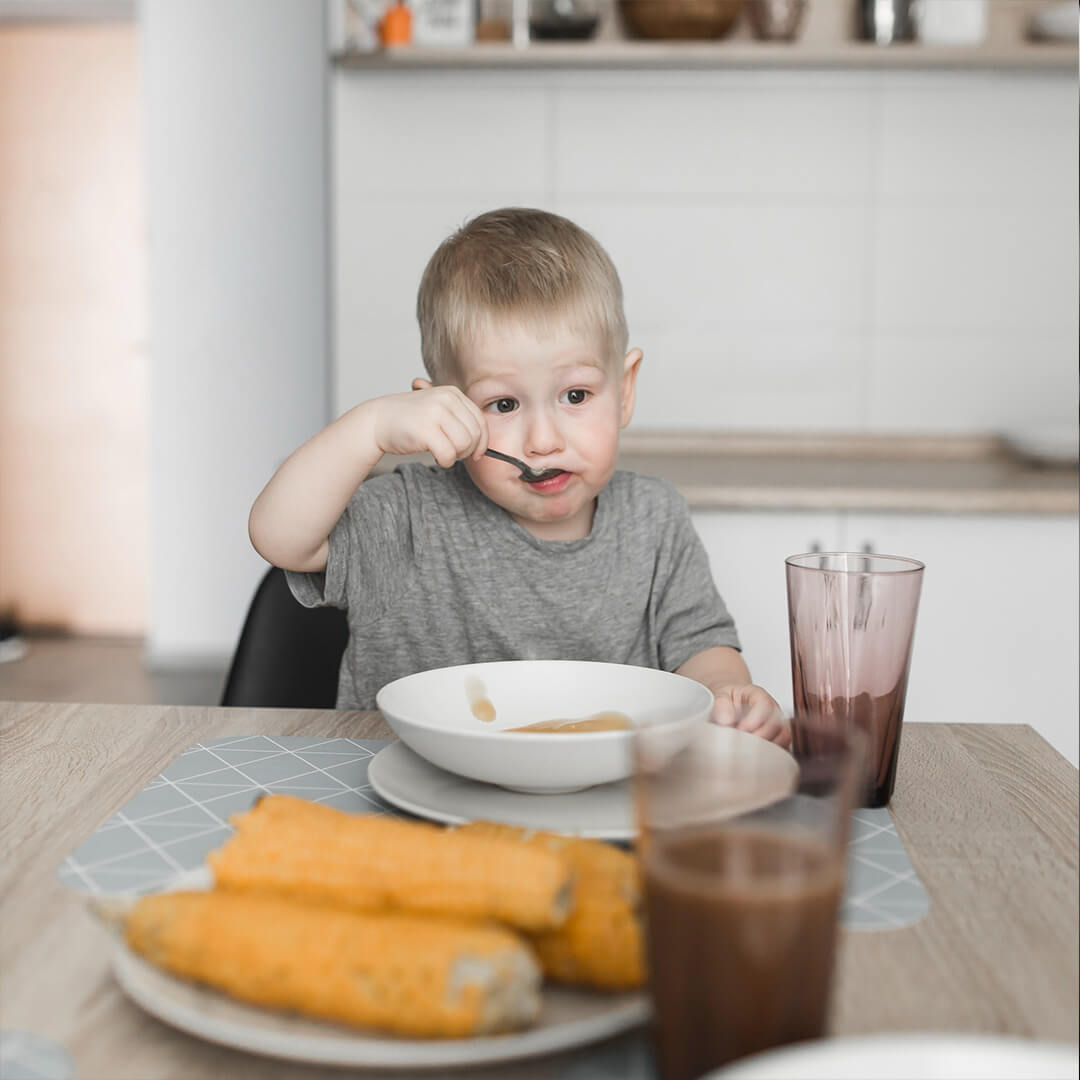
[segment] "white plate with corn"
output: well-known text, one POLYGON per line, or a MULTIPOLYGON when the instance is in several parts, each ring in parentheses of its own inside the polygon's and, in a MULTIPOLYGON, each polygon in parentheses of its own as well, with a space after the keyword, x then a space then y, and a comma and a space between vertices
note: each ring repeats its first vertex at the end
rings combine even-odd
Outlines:
POLYGON ((454 829, 372 815, 356 815, 285 795, 271 795, 232 820, 237 832, 208 858, 206 870, 166 891, 142 897, 94 901, 94 910, 123 934, 111 962, 121 989, 147 1012, 190 1034, 243 1051, 306 1062, 354 1067, 445 1067, 510 1060, 556 1052, 608 1037, 646 1021, 638 866, 635 857, 610 845, 480 822, 454 829))

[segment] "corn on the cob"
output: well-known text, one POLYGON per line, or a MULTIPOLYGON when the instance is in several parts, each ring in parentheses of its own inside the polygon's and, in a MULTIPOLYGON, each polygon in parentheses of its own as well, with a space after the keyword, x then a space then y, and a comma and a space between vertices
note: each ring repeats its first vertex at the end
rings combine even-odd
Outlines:
POLYGON ((542 932, 529 937, 545 975, 554 981, 612 991, 638 988, 644 983, 645 973, 642 925, 639 914, 623 901, 611 896, 578 904, 565 924, 557 930, 542 932))
POLYGON ((285 795, 269 795, 260 800, 251 810, 232 819, 237 832, 208 858, 217 886, 233 890, 263 892, 361 910, 388 908, 467 918, 494 919, 531 932, 555 927, 565 922, 573 895, 574 872, 566 855, 517 843, 508 838, 464 834, 437 826, 403 821, 375 815, 357 815, 285 795))
POLYGON ((640 915, 641 884, 639 863, 635 857, 610 844, 479 821, 456 830, 466 835, 513 838, 527 846, 555 851, 567 857, 577 873, 573 907, 567 921, 558 929, 533 933, 529 938, 539 957, 546 976, 557 981, 611 990, 636 988, 644 983, 644 953, 640 915))
POLYGON ((213 890, 209 892, 167 893, 140 898, 123 922, 127 944, 157 966, 257 1005, 297 1012, 317 1018, 418 1037, 456 1037, 512 1030, 528 1025, 540 1012, 540 971, 527 945, 514 932, 501 927, 411 915, 360 913, 283 899, 213 890))
POLYGON ((533 848, 555 852, 567 859, 576 873, 578 885, 575 901, 583 886, 591 891, 602 890, 620 897, 635 908, 641 902, 641 873, 638 859, 627 851, 606 842, 529 829, 524 827, 484 821, 477 821, 453 829, 459 835, 507 840, 533 848))

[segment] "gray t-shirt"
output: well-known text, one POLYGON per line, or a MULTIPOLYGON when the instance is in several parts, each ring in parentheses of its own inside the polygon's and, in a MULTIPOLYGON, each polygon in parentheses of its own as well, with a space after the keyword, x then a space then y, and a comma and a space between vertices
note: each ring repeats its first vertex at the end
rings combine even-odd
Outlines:
POLYGON ((409 463, 360 485, 331 533, 326 572, 286 574, 293 593, 304 606, 331 605, 347 609, 350 635, 340 670, 337 708, 374 708, 376 691, 396 678, 423 670, 469 663, 517 659, 571 659, 613 662, 674 671, 694 654, 713 646, 739 647, 736 630, 711 577, 706 553, 692 524, 686 501, 665 481, 619 470, 599 496, 590 536, 574 541, 544 541, 531 535, 477 489, 460 462, 448 470, 409 463))

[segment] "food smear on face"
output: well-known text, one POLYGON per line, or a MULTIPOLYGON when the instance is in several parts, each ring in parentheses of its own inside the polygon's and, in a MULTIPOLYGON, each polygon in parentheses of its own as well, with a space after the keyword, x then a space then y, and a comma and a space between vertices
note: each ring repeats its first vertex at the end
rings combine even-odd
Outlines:
POLYGON ((481 680, 474 678, 467 678, 465 686, 467 698, 474 717, 484 723, 490 723, 494 721, 496 714, 495 707, 488 697, 486 688, 481 680))
POLYGON ((597 713, 589 717, 573 719, 555 719, 507 729, 508 732, 539 732, 578 733, 623 730, 628 730, 632 726, 629 716, 620 712, 608 711, 597 713))

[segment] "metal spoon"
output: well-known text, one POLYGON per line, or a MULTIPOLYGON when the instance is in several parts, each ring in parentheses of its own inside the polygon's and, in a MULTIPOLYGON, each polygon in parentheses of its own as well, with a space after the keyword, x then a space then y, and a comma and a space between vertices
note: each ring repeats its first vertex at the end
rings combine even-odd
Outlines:
POLYGON ((561 471, 562 470, 550 469, 536 470, 520 460, 496 450, 490 448, 485 451, 485 455, 516 466, 521 472, 523 478, 530 482, 534 482, 544 479, 561 471))

